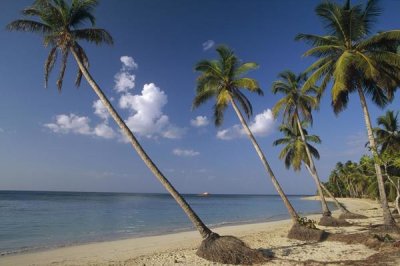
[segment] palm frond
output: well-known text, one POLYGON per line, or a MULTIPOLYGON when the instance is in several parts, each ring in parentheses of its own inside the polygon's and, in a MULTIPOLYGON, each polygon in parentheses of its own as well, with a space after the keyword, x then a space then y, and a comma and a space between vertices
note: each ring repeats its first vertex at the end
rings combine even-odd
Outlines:
POLYGON ((43 34, 47 33, 51 31, 51 27, 43 23, 35 21, 30 20, 26 20, 20 19, 21 20, 16 20, 10 23, 6 26, 7 30, 12 31, 18 31, 33 32, 43 34))
POLYGON ((57 58, 57 48, 56 46, 51 49, 44 66, 45 85, 45 88, 47 88, 48 83, 48 79, 49 75, 53 68, 56 60, 57 58))
POLYGON ((85 29, 82 29, 74 30, 70 33, 78 40, 83 40, 94 43, 97 45, 105 43, 105 44, 112 45, 113 43, 113 39, 112 37, 106 30, 97 28, 89 28, 85 29))

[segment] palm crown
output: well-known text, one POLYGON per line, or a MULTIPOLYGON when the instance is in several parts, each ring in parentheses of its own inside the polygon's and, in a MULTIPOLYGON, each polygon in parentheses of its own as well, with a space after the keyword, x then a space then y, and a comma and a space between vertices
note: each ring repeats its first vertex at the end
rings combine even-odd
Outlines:
POLYGON ((358 5, 351 6, 349 0, 342 6, 336 3, 326 1, 317 6, 316 13, 324 23, 327 35, 300 34, 295 38, 310 43, 313 47, 303 55, 308 56, 314 56, 320 58, 307 69, 305 73, 312 73, 305 84, 305 88, 311 86, 320 80, 322 91, 333 78, 333 86, 331 91, 333 108, 336 114, 346 108, 349 98, 349 93, 362 88, 367 94, 371 95, 374 102, 379 106, 383 107, 392 99, 394 92, 400 81, 400 57, 397 53, 397 49, 400 39, 400 30, 386 31, 370 36, 371 30, 376 18, 381 12, 377 0, 369 0, 365 7, 358 5))
POLYGON ((284 160, 286 168, 292 167, 296 171, 300 171, 302 162, 303 162, 310 167, 310 162, 306 152, 305 145, 306 144, 312 156, 318 159, 320 158, 319 154, 316 148, 307 142, 313 142, 318 144, 322 142, 319 137, 315 135, 308 135, 308 133, 303 127, 302 129, 304 133, 306 141, 303 142, 301 135, 297 126, 293 125, 286 125, 284 124, 279 127, 280 132, 284 133, 284 137, 277 140, 273 142, 273 146, 281 145, 285 145, 280 154, 279 153, 279 158, 284 160))
POLYGON ((214 97, 216 98, 216 102, 214 106, 214 115, 215 123, 217 126, 221 125, 223 118, 223 113, 230 102, 234 100, 238 101, 248 118, 252 115, 252 106, 250 102, 241 91, 241 89, 245 89, 251 92, 255 92, 262 96, 263 93, 259 86, 257 80, 242 76, 249 71, 258 68, 257 64, 252 62, 242 63, 240 61, 234 54, 232 50, 225 46, 219 46, 216 50, 219 56, 218 60, 202 60, 195 65, 195 70, 201 72, 201 74, 197 79, 197 86, 196 95, 193 101, 193 108, 196 108, 208 100, 214 97))
MULTIPOLYGON (((113 40, 111 36, 106 30, 98 28, 93 28, 95 24, 95 18, 92 14, 93 10, 98 4, 98 0, 72 0, 70 5, 64 0, 36 0, 32 6, 25 8, 21 13, 26 16, 37 18, 37 20, 23 19, 16 20, 7 25, 7 29, 13 31, 26 31, 40 34, 43 38, 44 45, 51 47, 50 51, 44 66, 45 76, 45 85, 47 88, 48 76, 54 66, 59 53, 61 54, 61 66, 57 83, 58 89, 61 90, 68 57, 71 48, 74 50, 87 69, 89 66, 89 61, 84 50, 77 42, 82 40, 97 44, 105 43, 112 44, 113 40), (91 28, 80 28, 81 25, 90 22, 91 28)), ((75 83, 77 87, 81 84, 82 72, 78 69, 77 77, 75 83)))
POLYGON ((296 76, 292 71, 284 71, 279 74, 280 80, 273 82, 272 91, 274 94, 281 93, 285 95, 275 105, 272 110, 275 117, 283 110, 283 119, 293 124, 297 119, 307 121, 312 123, 312 109, 318 108, 318 97, 318 91, 315 86, 311 86, 306 90, 302 90, 302 87, 307 78, 306 74, 300 74, 296 76))
POLYGON ((381 146, 381 152, 386 152, 384 151, 393 152, 400 150, 400 127, 398 119, 399 112, 395 113, 392 111, 387 111, 385 115, 378 117, 377 122, 380 127, 375 128, 374 130, 376 134, 378 144, 381 146))

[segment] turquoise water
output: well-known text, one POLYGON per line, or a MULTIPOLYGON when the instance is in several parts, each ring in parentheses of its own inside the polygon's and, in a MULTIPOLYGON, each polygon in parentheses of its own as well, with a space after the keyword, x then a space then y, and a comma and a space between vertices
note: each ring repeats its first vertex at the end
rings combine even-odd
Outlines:
MULTIPOLYGON (((50 192, 0 191, 0 255, 18 252, 97 241, 161 234, 194 229, 191 223, 172 198, 166 194, 108 193, 50 192)), ((212 195, 205 197, 194 195, 184 195, 185 198, 207 225, 212 226, 218 226, 232 224, 258 222, 284 219, 289 217, 281 200, 278 196, 266 195, 212 195)), ((313 201, 301 200, 301 196, 289 196, 289 200, 300 213, 317 213, 320 208, 319 202, 313 201)))

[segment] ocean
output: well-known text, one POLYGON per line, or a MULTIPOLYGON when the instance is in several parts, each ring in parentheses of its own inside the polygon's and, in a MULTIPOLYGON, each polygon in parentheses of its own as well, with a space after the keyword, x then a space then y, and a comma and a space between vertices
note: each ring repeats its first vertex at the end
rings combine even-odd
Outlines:
MULTIPOLYGON (((69 192, 0 191, 0 255, 85 243, 161 234, 192 230, 192 224, 169 194, 113 193, 69 192)), ((218 226, 279 220, 289 218, 288 214, 279 196, 273 195, 215 195, 203 196, 186 194, 185 198, 206 224, 212 227, 218 226)), ((300 213, 305 214, 318 213, 320 209, 320 203, 316 201, 301 200, 301 196, 289 196, 289 200, 300 213)))

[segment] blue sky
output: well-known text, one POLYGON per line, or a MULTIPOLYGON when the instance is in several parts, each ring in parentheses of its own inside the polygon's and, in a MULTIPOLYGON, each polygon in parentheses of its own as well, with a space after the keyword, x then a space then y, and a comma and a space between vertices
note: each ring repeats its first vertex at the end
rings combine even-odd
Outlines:
MULTIPOLYGON (((96 8, 97 26, 105 28, 114 36, 114 47, 83 45, 90 59, 91 73, 136 134, 151 157, 179 191, 186 193, 248 193, 275 194, 270 179, 266 174, 249 140, 237 130, 238 120, 230 107, 226 112, 224 124, 217 130, 211 120, 211 102, 191 112, 191 103, 194 96, 196 74, 193 68, 198 60, 216 58, 215 44, 228 44, 242 60, 258 62, 261 67, 248 75, 258 80, 265 93, 263 97, 247 95, 253 104, 254 116, 250 123, 257 132, 259 142, 285 191, 290 194, 314 194, 315 186, 305 170, 299 173, 285 169, 278 157, 280 148, 273 147, 272 142, 281 136, 277 130, 280 120, 273 121, 268 111, 280 97, 271 94, 271 85, 279 72, 288 69, 297 72, 304 70, 314 59, 300 57, 309 47, 293 40, 297 33, 323 33, 322 25, 314 13, 314 8, 320 1, 274 0, 268 1, 254 0, 218 1, 212 0, 192 1, 176 0, 104 1, 96 8)), ((51 77, 48 90, 43 87, 43 65, 48 52, 37 35, 4 31, 4 26, 0 33, 0 189, 30 190, 165 192, 131 147, 121 136, 113 121, 107 117, 96 103, 97 98, 84 80, 79 90, 74 87, 76 65, 71 56, 61 94, 56 90, 57 65, 51 77)), ((329 95, 325 94, 320 111, 314 114, 314 125, 311 132, 321 137, 323 143, 317 147, 322 157, 317 163, 321 178, 325 181, 337 161, 356 160, 365 152, 366 132, 359 101, 356 95, 351 96, 349 107, 337 117, 331 111, 329 95)), ((398 16, 400 1, 382 0, 384 11, 376 26, 376 30, 397 29, 400 23, 398 16)), ((33 1, 0 1, 0 26, 20 17, 19 11, 33 1)), ((370 110, 373 121, 385 111, 370 104, 370 110)), ((398 110, 400 102, 398 92, 394 101, 388 108, 398 110)))

